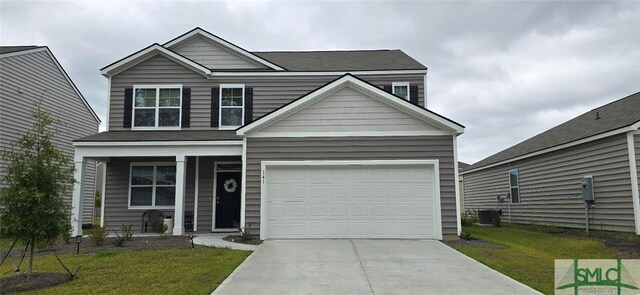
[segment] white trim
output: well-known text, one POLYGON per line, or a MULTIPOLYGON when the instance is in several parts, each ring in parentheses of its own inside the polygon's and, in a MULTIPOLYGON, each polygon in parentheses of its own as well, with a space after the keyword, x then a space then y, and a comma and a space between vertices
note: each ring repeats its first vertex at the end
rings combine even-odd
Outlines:
POLYGON ((211 70, 184 57, 157 44, 153 44, 147 48, 137 53, 119 61, 101 70, 101 74, 106 77, 115 75, 157 54, 161 54, 166 57, 189 68, 206 76, 211 75, 211 70))
MULTIPOLYGON (((128 197, 127 210, 136 210, 159 209, 174 209, 176 205, 172 206, 155 206, 156 196, 156 176, 157 166, 172 166, 176 167, 176 162, 130 162, 130 166, 128 178, 129 178, 128 189, 128 197), (152 206, 131 206, 131 190, 132 186, 131 182, 132 174, 132 170, 134 166, 150 166, 154 167, 153 171, 152 196, 152 206)), ((173 187, 177 189, 176 190, 175 194, 178 194, 177 187, 174 183, 173 187)), ((164 187, 171 187, 168 185, 161 185, 164 187)), ((176 171, 176 178, 178 177, 177 170, 176 171)), ((175 200, 176 195, 173 199, 175 200)))
POLYGON ((511 204, 516 204, 516 205, 521 203, 521 196, 519 182, 519 169, 517 168, 512 168, 508 170, 508 174, 509 194, 510 195, 509 202, 511 204), (513 203, 513 194, 510 193, 513 188, 517 188, 518 192, 518 202, 513 203), (517 182, 515 186, 514 187, 511 183, 511 171, 515 171, 516 180, 517 182))
POLYGON ((82 235, 83 209, 84 190, 85 182, 85 174, 86 170, 87 158, 79 157, 74 158, 74 179, 73 190, 71 204, 71 216, 72 234, 73 236, 82 235))
POLYGON ((105 206, 106 196, 106 192, 107 172, 107 164, 109 164, 105 161, 103 161, 102 164, 103 165, 102 170, 103 170, 102 174, 103 176, 101 188, 102 192, 101 207, 100 226, 103 227, 105 222, 105 218, 104 213, 105 215, 105 210, 106 204, 105 206))
POLYGON ((464 132, 464 127, 447 120, 428 111, 418 106, 400 101, 395 95, 386 92, 379 88, 362 81, 352 75, 347 75, 342 77, 287 105, 251 123, 240 128, 235 132, 239 135, 244 135, 250 132, 262 129, 293 113, 303 108, 313 102, 333 93, 337 88, 350 86, 367 92, 376 97, 379 97, 394 107, 406 112, 426 122, 448 130, 455 133, 460 134, 464 132))
POLYGON ((457 140, 457 136, 453 134, 453 146, 454 156, 453 154, 454 168, 455 193, 456 209, 456 215, 457 219, 456 223, 457 229, 457 235, 460 236, 462 231, 461 216, 461 204, 464 200, 461 199, 460 188, 459 166, 458 159, 457 140))
POLYGON ((164 157, 187 156, 242 156, 242 145, 213 145, 191 146, 164 146, 160 145, 156 146, 152 145, 143 146, 126 146, 122 147, 112 146, 75 146, 75 160, 83 157, 92 158, 127 157, 164 157))
POLYGON ((284 70, 284 69, 275 64, 274 64, 247 51, 238 46, 227 41, 201 29, 202 28, 196 28, 190 32, 171 41, 164 44, 165 47, 171 47, 195 36, 195 35, 199 35, 204 37, 218 44, 228 48, 232 51, 252 60, 275 70, 284 70))
MULTIPOLYGON (((216 228, 216 220, 217 198, 217 187, 218 175, 217 177, 218 172, 241 172, 241 178, 244 173, 243 171, 235 170, 224 170, 218 171, 218 164, 242 164, 237 161, 215 161, 214 164, 213 173, 214 177, 213 182, 213 202, 212 207, 213 205, 212 212, 212 226, 211 231, 225 230, 229 228, 216 228)), ((240 222, 242 222, 242 199, 241 201, 241 206, 240 210, 241 214, 240 218, 240 222)), ((241 197, 244 191, 240 191, 241 197)), ((241 183, 244 183, 243 179, 241 179, 241 183)), ((240 189, 242 190, 242 185, 240 189)), ((244 167, 241 169, 244 170, 244 167)))
POLYGON ((243 137, 242 157, 241 161, 242 167, 241 193, 241 201, 240 220, 240 224, 242 228, 246 228, 246 217, 245 213, 246 207, 246 180, 247 158, 247 137, 243 137))
POLYGON ((427 70, 376 70, 374 71, 329 71, 325 72, 321 71, 297 71, 293 72, 289 71, 275 72, 259 72, 255 71, 251 72, 212 72, 208 79, 214 79, 218 77, 258 77, 281 76, 341 76, 346 74, 350 74, 358 76, 375 75, 401 75, 405 74, 409 75, 413 74, 420 75, 426 74, 427 70))
POLYGON ((407 95, 406 100, 410 101, 411 100, 410 93, 410 82, 392 82, 392 93, 397 96, 395 92, 395 87, 405 87, 407 92, 407 95))
POLYGON ((74 142, 73 146, 80 147, 88 146, 95 147, 107 147, 111 146, 118 147, 151 146, 217 146, 238 145, 242 145, 242 141, 236 140, 224 140, 220 141, 133 141, 124 141, 102 142, 98 141, 92 142, 74 142))
POLYGON ((199 177, 200 157, 196 155, 195 159, 196 163, 195 164, 195 171, 194 192, 194 204, 193 219, 194 217, 193 224, 193 230, 191 231, 197 232, 198 218, 199 195, 199 177))
POLYGON ((617 129, 596 135, 588 137, 571 142, 548 148, 516 157, 505 160, 495 163, 473 169, 465 171, 461 174, 466 174, 487 169, 490 168, 517 161, 532 157, 551 152, 582 144, 601 139, 611 136, 619 134, 624 133, 638 129, 639 122, 633 125, 617 129))
POLYGON ((111 85, 112 81, 111 77, 108 77, 108 84, 107 103, 107 109, 106 118, 105 131, 109 131, 110 117, 110 110, 111 92, 112 92, 111 85))
POLYGON ((424 130, 422 131, 376 131, 332 132, 257 132, 253 134, 247 134, 246 137, 259 138, 284 137, 378 137, 401 136, 449 136, 453 134, 450 132, 439 130, 424 130))
POLYGON ((266 219, 268 214, 266 205, 267 201, 267 193, 265 180, 268 176, 267 170, 269 166, 330 166, 369 165, 373 166, 382 165, 429 165, 433 166, 434 172, 434 205, 433 209, 434 219, 434 239, 443 240, 442 228, 440 194, 440 185, 439 160, 316 160, 308 161, 305 160, 301 161, 261 161, 261 193, 260 202, 261 206, 260 213, 260 239, 264 240, 268 236, 266 219))
POLYGON ((631 131, 627 133, 627 142, 629 158, 630 171, 632 195, 635 220, 635 231, 637 235, 640 235, 640 189, 638 181, 638 176, 635 147, 634 136, 638 131, 631 131))
POLYGON ((182 127, 182 113, 183 91, 183 84, 139 84, 137 85, 133 85, 132 95, 131 118, 131 130, 180 130, 182 127), (136 89, 155 89, 156 94, 155 107, 136 107, 135 98, 136 89), (180 102, 180 106, 164 107, 160 106, 160 89, 179 89, 180 102), (172 109, 178 108, 179 112, 179 122, 178 126, 159 126, 159 114, 161 108, 172 109), (154 126, 135 126, 135 113, 136 109, 154 109, 155 115, 154 126))
POLYGON ((218 123, 219 129, 226 129, 233 130, 243 125, 244 124, 245 110, 245 84, 220 84, 219 86, 218 109, 219 107, 218 116, 218 123), (224 108, 228 109, 241 108, 237 106, 222 106, 222 98, 223 88, 235 89, 240 88, 242 89, 242 107, 241 105, 242 113, 240 125, 228 126, 222 126, 222 109, 224 108))
POLYGON ((423 86, 424 94, 424 108, 427 108, 428 104, 427 103, 427 74, 425 71, 424 78, 423 86))

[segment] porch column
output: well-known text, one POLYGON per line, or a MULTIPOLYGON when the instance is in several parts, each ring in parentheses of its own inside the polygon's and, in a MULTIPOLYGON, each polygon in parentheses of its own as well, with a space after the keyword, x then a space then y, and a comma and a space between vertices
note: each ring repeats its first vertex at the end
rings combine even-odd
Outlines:
POLYGON ((74 161, 75 168, 74 177, 75 181, 74 186, 72 197, 71 219, 72 229, 72 236, 82 235, 82 221, 83 208, 84 186, 85 176, 84 174, 87 162, 86 158, 82 157, 77 157, 74 161))
POLYGON ((186 176, 185 161, 186 157, 183 155, 179 156, 176 156, 176 183, 175 190, 176 188, 175 203, 174 221, 173 236, 179 236, 184 234, 184 219, 185 197, 185 188, 186 176))

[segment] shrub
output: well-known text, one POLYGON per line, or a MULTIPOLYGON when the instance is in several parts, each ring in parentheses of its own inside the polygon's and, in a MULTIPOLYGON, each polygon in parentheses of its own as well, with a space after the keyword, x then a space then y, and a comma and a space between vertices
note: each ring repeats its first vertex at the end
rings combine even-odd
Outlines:
POLYGON ((69 231, 65 231, 61 234, 63 241, 66 243, 64 244, 69 244, 70 242, 71 236, 71 232, 69 231))
POLYGON ((464 226, 470 226, 478 222, 478 216, 477 211, 470 209, 468 209, 462 214, 461 219, 461 224, 464 226))
POLYGON ((465 240, 472 240, 473 238, 472 239, 471 233, 470 233, 466 231, 461 231, 461 235, 460 237, 465 240))
POLYGON ((108 228, 105 226, 94 226, 91 230, 88 235, 94 244, 94 245, 99 246, 103 244, 105 239, 108 234, 108 228))
POLYGON ((119 232, 114 231, 114 233, 116 237, 114 241, 114 245, 117 247, 122 247, 124 246, 126 242, 131 241, 133 235, 132 226, 131 224, 127 225, 123 224, 121 227, 121 234, 117 233, 119 232))
POLYGON ((497 227, 500 227, 501 225, 501 211, 493 211, 492 216, 492 224, 497 227))

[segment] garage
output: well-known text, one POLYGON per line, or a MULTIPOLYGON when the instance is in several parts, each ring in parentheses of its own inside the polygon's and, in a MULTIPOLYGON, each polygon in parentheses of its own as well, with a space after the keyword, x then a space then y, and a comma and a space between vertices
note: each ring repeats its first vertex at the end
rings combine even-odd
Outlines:
POLYGON ((267 239, 361 238, 378 239, 442 239, 439 196, 438 160, 395 160, 379 161, 373 160, 368 161, 268 161, 262 163, 263 178, 261 208, 261 238, 267 239))

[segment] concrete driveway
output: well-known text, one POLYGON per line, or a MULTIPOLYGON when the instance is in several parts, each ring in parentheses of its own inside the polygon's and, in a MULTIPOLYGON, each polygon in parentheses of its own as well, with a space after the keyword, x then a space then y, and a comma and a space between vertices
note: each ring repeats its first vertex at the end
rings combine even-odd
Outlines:
POLYGON ((540 294, 534 290, 503 275, 461 254, 438 241, 416 240, 278 240, 265 242, 212 294, 493 294, 540 294))

